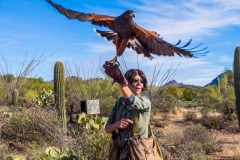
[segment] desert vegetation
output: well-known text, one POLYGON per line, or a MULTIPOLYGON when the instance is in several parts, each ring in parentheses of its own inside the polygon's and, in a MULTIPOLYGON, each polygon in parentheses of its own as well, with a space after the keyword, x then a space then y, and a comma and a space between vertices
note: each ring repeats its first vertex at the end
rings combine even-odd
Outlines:
MULTIPOLYGON (((23 159, 38 160, 65 159, 98 160, 107 159, 109 146, 111 139, 111 135, 105 133, 104 128, 109 113, 116 101, 121 95, 116 84, 112 84, 112 80, 103 73, 99 64, 95 71, 92 71, 91 78, 82 78, 79 71, 76 66, 76 75, 73 76, 72 71, 67 64, 62 64, 65 70, 64 83, 63 88, 55 88, 63 84, 61 79, 56 82, 45 82, 41 77, 37 78, 29 78, 35 67, 45 60, 40 57, 34 57, 30 63, 24 68, 18 72, 17 76, 7 72, 3 72, 6 68, 1 67, 0 82, 0 159, 7 159, 25 160, 23 159), (100 115, 88 115, 84 113, 79 114, 81 110, 81 101, 89 99, 99 99, 100 107, 100 115), (105 78, 99 78, 101 73, 105 78)), ((175 159, 186 159, 190 160, 215 159, 220 158, 215 154, 223 151, 221 142, 225 140, 217 138, 216 132, 223 132, 227 134, 238 134, 239 129, 235 101, 233 73, 232 69, 226 68, 222 77, 218 82, 216 86, 203 87, 188 85, 177 86, 177 85, 164 86, 164 82, 171 80, 175 74, 175 69, 170 68, 164 75, 159 75, 161 68, 156 66, 153 76, 149 80, 149 90, 142 93, 151 99, 152 105, 152 110, 151 125, 153 128, 155 137, 160 145, 164 158, 168 160, 175 159), (171 125, 170 116, 176 116, 181 113, 183 117, 180 123, 187 126, 181 129, 169 129, 167 133, 161 131, 171 125), (158 82, 157 80, 160 76, 163 78, 158 82)), ((240 145, 233 150, 235 151, 230 158, 235 159, 240 159, 239 151, 240 145)))

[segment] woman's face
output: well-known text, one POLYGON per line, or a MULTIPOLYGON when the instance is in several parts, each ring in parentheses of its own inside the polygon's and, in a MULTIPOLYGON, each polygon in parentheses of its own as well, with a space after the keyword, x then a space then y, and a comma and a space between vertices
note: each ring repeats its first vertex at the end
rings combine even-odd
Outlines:
POLYGON ((134 95, 137 95, 141 93, 143 86, 143 81, 140 75, 136 75, 134 78, 133 82, 132 83, 128 85, 129 89, 131 90, 134 95))

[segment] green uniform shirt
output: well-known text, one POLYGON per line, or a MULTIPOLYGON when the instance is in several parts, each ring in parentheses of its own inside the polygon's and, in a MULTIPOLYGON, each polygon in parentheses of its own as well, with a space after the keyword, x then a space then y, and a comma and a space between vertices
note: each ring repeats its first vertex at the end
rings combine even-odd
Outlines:
MULTIPOLYGON (((122 111, 120 115, 120 121, 123 118, 133 120, 132 115, 132 110, 135 109, 139 111, 139 128, 140 136, 144 137, 145 138, 149 138, 148 135, 148 126, 150 117, 151 107, 151 103, 148 97, 143 96, 139 95, 135 95, 137 96, 133 96, 133 102, 129 105, 125 104, 125 99, 123 98, 119 98, 116 103, 113 109, 112 109, 107 122, 106 125, 115 123, 115 116, 116 116, 120 105, 122 104, 124 105, 122 111)), ((128 141, 129 137, 131 137, 133 136, 132 125, 129 125, 129 126, 123 129, 118 129, 118 133, 120 137, 122 144, 124 144, 128 141)), ((128 155, 128 150, 126 149, 122 149, 120 152, 120 160, 126 158, 128 155)))

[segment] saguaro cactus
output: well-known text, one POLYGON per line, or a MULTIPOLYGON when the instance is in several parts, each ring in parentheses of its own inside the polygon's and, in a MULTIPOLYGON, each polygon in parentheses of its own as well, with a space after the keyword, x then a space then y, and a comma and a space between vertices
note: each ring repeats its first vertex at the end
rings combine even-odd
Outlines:
POLYGON ((61 61, 57 61, 54 67, 54 93, 56 106, 59 111, 59 115, 63 125, 63 129, 66 130, 66 114, 65 97, 65 72, 64 65, 61 61))
POLYGON ((236 101, 236 105, 238 117, 238 121, 239 127, 240 129, 240 46, 237 46, 235 50, 234 57, 234 85, 235 91, 236 101))
POLYGON ((16 89, 14 89, 12 93, 12 103, 15 107, 18 103, 18 90, 16 89))

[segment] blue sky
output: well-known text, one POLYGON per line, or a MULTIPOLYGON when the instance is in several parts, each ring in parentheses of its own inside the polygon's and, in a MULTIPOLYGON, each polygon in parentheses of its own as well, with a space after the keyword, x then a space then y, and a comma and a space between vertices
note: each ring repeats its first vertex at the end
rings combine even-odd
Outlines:
MULTIPOLYGON (((132 1, 122 0, 98 0, 94 1, 76 0, 53 0, 54 3, 60 4, 66 8, 88 13, 104 14, 114 16, 122 14, 125 10, 130 9, 135 11, 135 22, 146 29, 158 32, 163 39, 174 44, 180 39, 185 42, 192 38, 193 40, 191 47, 203 42, 202 47, 208 47, 209 52, 206 57, 196 58, 185 58, 177 56, 173 57, 154 56, 152 61, 142 56, 138 56, 134 51, 127 49, 123 55, 125 61, 128 69, 133 68, 140 68, 147 74, 149 81, 152 77, 155 66, 162 66, 159 80, 169 68, 173 65, 173 69, 179 65, 174 79, 185 84, 189 84, 203 86, 210 82, 214 78, 223 72, 225 67, 232 68, 234 51, 236 47, 240 44, 240 1, 234 0, 191 0, 187 1, 183 0, 170 1, 166 0, 136 0, 132 1)), ((112 43, 103 39, 93 32, 93 28, 104 30, 109 29, 95 26, 88 22, 80 22, 76 20, 70 20, 61 14, 44 0, 0 0, 0 51, 8 63, 9 72, 15 75, 18 67, 23 61, 27 53, 29 61, 35 54, 48 56, 55 53, 36 69, 37 77, 41 77, 48 81, 53 79, 53 69, 56 61, 60 60, 68 64, 72 70, 71 75, 78 74, 84 78, 89 78, 99 65, 112 58, 116 53, 115 48, 112 43), (74 71, 79 67, 79 71, 74 71)), ((4 66, 4 61, 0 59, 1 66, 4 66)), ((99 74, 100 78, 105 76, 99 74)))

